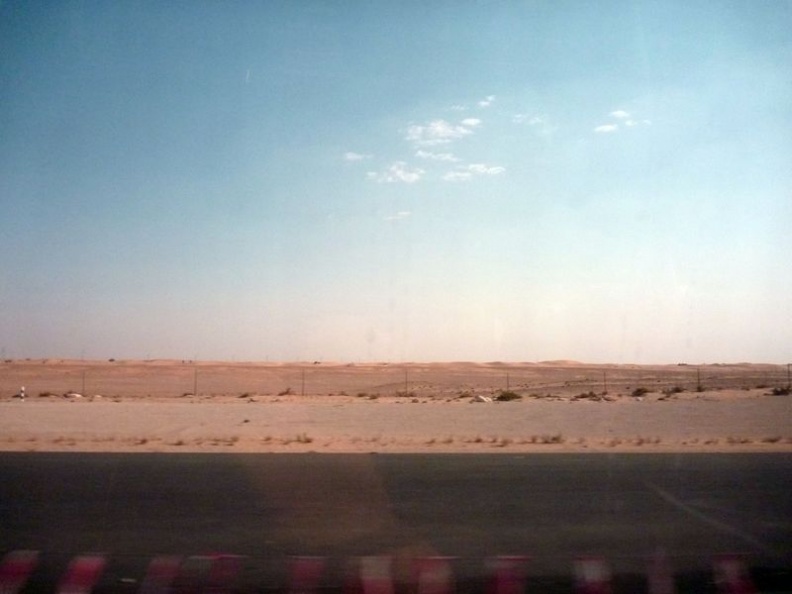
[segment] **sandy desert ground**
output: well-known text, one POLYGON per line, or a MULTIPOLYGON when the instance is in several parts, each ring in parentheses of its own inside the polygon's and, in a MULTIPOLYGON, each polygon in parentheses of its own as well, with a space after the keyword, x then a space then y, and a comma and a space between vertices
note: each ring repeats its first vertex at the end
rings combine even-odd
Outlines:
POLYGON ((566 361, 534 363, 283 363, 247 363, 164 361, 5 360, 0 366, 0 451, 263 452, 608 452, 792 451, 792 396, 783 393, 788 381, 788 366, 750 364, 641 366, 633 365, 591 365, 566 361), (504 394, 515 394, 512 401, 497 401, 504 394), (26 398, 17 397, 24 385, 26 398))

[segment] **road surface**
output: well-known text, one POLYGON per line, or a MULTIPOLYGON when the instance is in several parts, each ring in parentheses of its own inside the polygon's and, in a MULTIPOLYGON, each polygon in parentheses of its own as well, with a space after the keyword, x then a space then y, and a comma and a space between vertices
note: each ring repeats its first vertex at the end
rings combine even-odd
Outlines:
POLYGON ((284 581, 285 559, 290 555, 327 555, 333 560, 327 579, 333 585, 344 559, 354 555, 389 554, 400 556, 439 554, 459 557, 454 569, 462 585, 482 578, 485 557, 497 554, 529 554, 532 576, 566 576, 577 555, 603 555, 618 575, 643 574, 647 560, 658 549, 665 550, 678 573, 696 579, 707 573, 714 553, 745 553, 756 571, 782 572, 792 564, 792 455, 781 454, 381 455, 280 454, 276 455, 211 454, 207 455, 3 453, 0 457, 0 554, 17 548, 42 551, 42 567, 31 586, 44 590, 76 553, 105 552, 111 558, 103 583, 113 591, 140 578, 152 556, 170 553, 188 555, 221 551, 249 556, 245 579, 255 581, 258 588, 275 588, 284 581))

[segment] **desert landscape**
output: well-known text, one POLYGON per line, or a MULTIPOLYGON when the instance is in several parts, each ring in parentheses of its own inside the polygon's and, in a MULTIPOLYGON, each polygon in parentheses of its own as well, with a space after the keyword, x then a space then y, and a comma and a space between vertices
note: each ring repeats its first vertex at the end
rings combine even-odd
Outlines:
POLYGON ((215 452, 607 452, 792 451, 792 399, 789 395, 789 367, 769 364, 661 365, 597 365, 566 361, 530 363, 335 363, 203 362, 163 360, 133 361, 6 360, 0 366, 0 451, 215 452))

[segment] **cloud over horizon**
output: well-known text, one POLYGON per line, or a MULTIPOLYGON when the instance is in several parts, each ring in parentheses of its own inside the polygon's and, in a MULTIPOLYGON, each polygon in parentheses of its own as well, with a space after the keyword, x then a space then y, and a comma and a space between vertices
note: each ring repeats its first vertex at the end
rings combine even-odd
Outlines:
POLYGON ((454 124, 442 119, 434 120, 424 125, 419 125, 413 124, 408 127, 405 136, 405 140, 412 142, 418 146, 434 146, 440 144, 446 144, 464 137, 473 133, 472 128, 476 126, 481 121, 474 118, 469 118, 458 124, 454 124), (466 126, 464 122, 476 120, 476 124, 466 126))
POLYGON ((453 170, 443 175, 442 179, 446 181, 458 182, 461 181, 467 181, 471 179, 475 176, 483 176, 481 175, 491 176, 500 175, 506 171, 505 166, 489 165, 481 163, 474 163, 464 166, 460 166, 453 170))
POLYGON ((352 151, 347 151, 343 156, 344 160, 351 162, 355 162, 365 160, 372 158, 372 155, 368 154, 357 153, 352 151))
POLYGON ((381 172, 377 172, 371 171, 367 172, 367 178, 375 181, 379 183, 406 183, 411 184, 419 181, 425 173, 424 169, 416 168, 410 168, 405 161, 396 161, 385 170, 381 172))

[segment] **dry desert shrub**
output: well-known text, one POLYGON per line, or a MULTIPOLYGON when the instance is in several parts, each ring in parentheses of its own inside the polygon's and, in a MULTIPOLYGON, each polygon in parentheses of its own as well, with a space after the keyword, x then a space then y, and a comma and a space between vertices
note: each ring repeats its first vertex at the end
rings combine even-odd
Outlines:
POLYGON ((506 402, 510 401, 521 400, 522 396, 513 391, 508 390, 504 390, 499 393, 494 399, 499 402, 506 402))
POLYGON ((728 436, 726 442, 730 445, 738 445, 752 443, 751 439, 744 437, 740 437, 728 436))
POLYGON ((777 443, 781 441, 781 436, 767 436, 769 437, 765 437, 761 440, 762 442, 763 443, 768 443, 772 444, 777 443))

